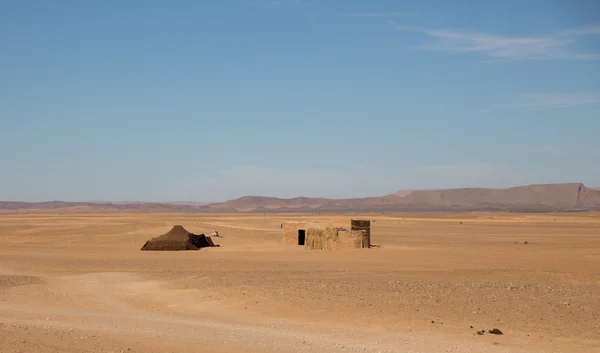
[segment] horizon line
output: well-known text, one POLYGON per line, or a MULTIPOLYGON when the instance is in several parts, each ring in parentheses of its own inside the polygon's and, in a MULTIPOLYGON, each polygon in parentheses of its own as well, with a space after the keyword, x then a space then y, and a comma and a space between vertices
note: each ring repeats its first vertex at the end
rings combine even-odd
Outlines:
POLYGON ((444 188, 402 189, 392 193, 378 196, 354 197, 336 198, 300 196, 290 197, 265 196, 257 195, 247 195, 221 201, 215 201, 211 202, 205 201, 117 201, 87 200, 79 201, 53 200, 33 201, 11 200, 0 200, 0 202, 23 203, 48 203, 53 202, 76 203, 114 204, 130 205, 133 204, 167 204, 185 206, 203 206, 251 197, 264 198, 273 198, 283 200, 290 200, 302 198, 314 199, 337 200, 360 199, 375 197, 382 197, 391 196, 404 197, 408 195, 399 196, 396 194, 404 192, 427 191, 442 191, 453 190, 476 189, 501 190, 507 190, 512 188, 541 185, 556 185, 579 184, 589 189, 600 191, 600 187, 589 187, 581 182, 559 182, 555 183, 542 183, 524 184, 507 187, 466 187, 444 188))

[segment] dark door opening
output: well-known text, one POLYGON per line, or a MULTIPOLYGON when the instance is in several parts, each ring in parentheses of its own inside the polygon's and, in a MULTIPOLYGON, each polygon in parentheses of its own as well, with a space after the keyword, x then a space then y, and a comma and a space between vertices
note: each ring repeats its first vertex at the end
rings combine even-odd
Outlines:
POLYGON ((298 231, 298 245, 305 245, 305 230, 301 229, 299 230, 298 231))

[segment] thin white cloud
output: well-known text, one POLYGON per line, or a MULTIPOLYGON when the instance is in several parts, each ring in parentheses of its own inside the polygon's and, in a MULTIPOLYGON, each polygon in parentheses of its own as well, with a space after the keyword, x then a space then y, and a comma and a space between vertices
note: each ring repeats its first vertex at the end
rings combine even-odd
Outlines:
MULTIPOLYGON (((591 61, 600 60, 600 52, 592 53, 578 51, 570 47, 582 37, 600 35, 600 24, 595 24, 585 27, 569 29, 548 35, 536 36, 505 36, 478 31, 441 28, 433 28, 422 26, 414 26, 398 25, 399 20, 405 22, 411 21, 423 23, 425 19, 417 14, 406 12, 372 12, 362 11, 350 13, 343 13, 336 11, 328 11, 330 16, 360 19, 377 19, 384 20, 396 30, 420 33, 432 38, 433 42, 421 44, 418 48, 428 50, 451 53, 478 53, 490 57, 492 61, 505 60, 584 60, 591 61)), ((309 3, 305 0, 251 0, 247 4, 264 7, 277 7, 309 3)))
POLYGON ((560 93, 538 94, 528 94, 524 95, 515 103, 515 107, 535 110, 555 108, 567 108, 600 103, 600 92, 591 92, 587 93, 560 93))
MULTIPOLYGON (((382 166, 375 168, 370 165, 351 165, 343 169, 317 170, 306 167, 290 168, 281 167, 239 166, 223 169, 212 175, 188 175, 156 188, 153 193, 133 187, 127 193, 113 196, 114 200, 121 199, 164 201, 189 201, 216 202, 246 196, 265 196, 289 198, 301 196, 310 197, 341 198, 379 196, 390 194, 403 189, 427 189, 473 187, 504 187, 540 183, 581 181, 587 184, 598 185, 596 176, 600 174, 600 167, 595 164, 588 164, 579 168, 558 168, 554 165, 513 165, 493 163, 479 163, 403 166, 399 163, 388 170, 382 166)), ((82 190, 80 195, 85 195, 85 199, 100 199, 96 194, 87 194, 82 190)), ((100 198, 107 199, 111 195, 105 195, 100 198)))
POLYGON ((365 165, 351 166, 345 170, 317 170, 306 168, 281 168, 254 166, 238 166, 222 170, 217 175, 210 177, 194 177, 181 184, 177 194, 186 199, 218 201, 251 195, 289 198, 301 196, 335 198, 377 196, 393 192, 395 188, 395 180, 384 173, 374 173, 365 165))
POLYGON ((370 166, 351 166, 344 170, 315 170, 307 168, 282 168, 251 166, 239 166, 223 170, 211 177, 197 176, 179 185, 178 190, 171 190, 170 199, 199 200, 205 202, 216 202, 251 195, 290 198, 301 196, 310 197, 341 198, 379 196, 393 193, 401 189, 418 189, 472 187, 506 187, 547 181, 548 172, 526 166, 517 166, 489 163, 430 165, 397 168, 392 172, 386 172, 381 169, 374 169, 370 166))
POLYGON ((532 183, 544 182, 544 174, 539 170, 509 165, 490 163, 467 163, 463 164, 431 165, 425 165, 414 168, 405 173, 409 180, 413 180, 413 184, 425 189, 432 188, 489 187, 507 187, 532 183))
POLYGON ((565 108, 572 108, 590 105, 596 105, 600 104, 600 92, 561 93, 558 92, 554 93, 535 93, 525 94, 498 103, 494 106, 486 109, 479 110, 479 113, 487 113, 496 111, 527 110, 531 111, 540 110, 565 108))
POLYGON ((453 53, 479 53, 493 58, 509 60, 600 60, 600 53, 589 53, 579 52, 569 47, 574 43, 582 36, 589 35, 600 35, 600 26, 597 25, 563 31, 555 34, 543 36, 504 36, 475 31, 447 29, 437 29, 399 25, 394 22, 390 22, 393 28, 400 31, 408 31, 421 33, 433 39, 432 42, 421 45, 421 49, 453 53))
POLYGON ((518 153, 533 154, 549 154, 558 152, 558 150, 552 146, 546 145, 548 146, 533 146, 525 147, 518 149, 514 150, 518 153))
POLYGON ((456 179, 467 180, 476 180, 495 175, 503 171, 505 167, 497 164, 489 163, 480 163, 470 164, 465 164, 433 165, 423 165, 412 169, 411 174, 428 178, 433 177, 438 178, 442 175, 444 179, 452 179, 454 182, 456 179))
POLYGON ((260 7, 278 7, 294 5, 299 5, 306 4, 309 2, 306 0, 252 0, 250 1, 246 1, 246 4, 251 6, 260 7))
POLYGON ((375 19, 390 19, 401 20, 399 19, 408 20, 423 20, 423 18, 416 14, 408 12, 355 12, 353 13, 337 13, 337 17, 352 18, 375 19))
POLYGON ((595 24, 597 25, 590 25, 590 26, 573 29, 568 30, 560 32, 559 35, 568 37, 575 36, 597 35, 600 35, 600 24, 595 24))

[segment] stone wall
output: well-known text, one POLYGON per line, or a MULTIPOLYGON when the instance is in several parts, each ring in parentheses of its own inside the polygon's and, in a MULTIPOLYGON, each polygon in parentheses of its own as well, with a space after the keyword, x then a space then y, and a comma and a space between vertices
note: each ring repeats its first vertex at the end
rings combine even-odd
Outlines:
POLYGON ((338 231, 337 249, 342 249, 363 248, 363 243, 364 231, 353 231, 338 231))
POLYGON ((282 242, 285 244, 289 244, 298 245, 298 230, 302 229, 306 230, 307 222, 285 222, 282 227, 283 229, 283 235, 282 242))

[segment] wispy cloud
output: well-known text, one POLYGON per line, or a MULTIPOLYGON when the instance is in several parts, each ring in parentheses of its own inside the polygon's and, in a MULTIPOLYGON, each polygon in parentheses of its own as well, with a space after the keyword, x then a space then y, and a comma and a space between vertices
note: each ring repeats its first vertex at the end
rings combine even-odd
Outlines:
POLYGON ((290 198, 299 196, 337 198, 375 196, 385 195, 403 188, 412 189, 493 186, 503 187, 523 184, 533 180, 543 180, 544 174, 526 167, 489 163, 455 164, 406 166, 397 170, 385 172, 379 168, 374 174, 374 166, 355 165, 343 170, 316 170, 308 168, 284 168, 253 166, 238 166, 222 170, 214 175, 190 176, 187 181, 180 183, 178 190, 170 190, 171 199, 201 200, 206 202, 219 201, 250 195, 271 196, 290 198))
POLYGON ((336 16, 345 18, 368 19, 376 19, 399 20, 422 20, 424 18, 414 13, 406 12, 355 12, 353 13, 337 13, 336 16))
POLYGON ((531 147, 526 147, 519 150, 518 149, 519 152, 535 154, 543 154, 552 153, 556 151, 555 147, 549 146, 529 146, 531 147))
POLYGON ((405 173, 409 178, 409 180, 418 180, 418 184, 423 188, 444 188, 467 187, 503 187, 526 184, 532 181, 539 180, 541 173, 537 170, 519 166, 490 163, 466 163, 464 164, 424 165, 413 168, 405 173))
POLYGON ((592 92, 588 93, 560 93, 538 94, 529 94, 523 95, 513 104, 514 108, 535 110, 555 108, 567 108, 600 103, 600 92, 592 92))
POLYGON ((474 178, 476 179, 485 176, 493 175, 504 170, 506 167, 497 164, 489 163, 469 163, 465 164, 432 165, 422 165, 414 168, 410 171, 416 175, 429 176, 442 175, 447 176, 452 175, 453 177, 468 178, 474 178))
POLYGON ((395 29, 401 31, 409 31, 423 34, 433 39, 432 42, 421 45, 421 49, 431 50, 454 53, 479 53, 493 58, 509 60, 600 60, 600 53, 589 53, 579 52, 569 47, 581 37, 589 35, 600 35, 600 25, 594 25, 586 27, 571 29, 544 36, 505 36, 476 31, 447 29, 438 29, 400 25, 396 22, 390 21, 390 25, 395 29))
POLYGON ((396 178, 392 178, 384 173, 373 173, 367 165, 356 165, 344 170, 317 170, 303 167, 297 168, 285 168, 254 166, 248 166, 238 166, 222 170, 217 175, 209 176, 191 176, 189 180, 182 182, 176 193, 183 199, 192 199, 214 201, 230 199, 242 196, 251 195, 287 197, 295 197, 299 196, 336 198, 351 197, 359 197, 377 195, 383 195, 395 189, 396 178))
POLYGON ((306 0, 252 0, 250 1, 246 1, 246 4, 251 6, 262 7, 278 7, 294 5, 299 5, 306 4, 309 2, 306 0))
MULTIPOLYGON (((571 46, 586 36, 600 36, 600 24, 595 24, 584 27, 568 29, 545 35, 529 36, 507 36, 488 33, 483 31, 428 27, 423 25, 415 26, 402 25, 398 23, 423 23, 427 22, 425 18, 414 13, 408 12, 387 11, 377 12, 362 11, 347 13, 320 8, 317 4, 312 4, 320 9, 320 15, 359 19, 371 19, 384 21, 397 31, 406 31, 423 34, 434 40, 418 46, 419 49, 451 53, 477 53, 491 58, 495 61, 502 60, 585 60, 589 61, 600 60, 600 52, 583 52, 575 49, 571 46)), ((291 5, 307 4, 309 0, 249 0, 247 4, 263 7, 279 7, 291 5)))
POLYGON ((595 24, 597 25, 592 25, 585 27, 574 29, 563 31, 559 33, 559 35, 568 37, 571 36, 575 36, 596 35, 600 35, 600 24, 595 24))
MULTIPOLYGON (((289 198, 299 196, 337 198, 376 196, 385 195, 401 189, 424 189, 474 187, 503 187, 536 183, 562 182, 566 181, 581 180, 587 184, 597 185, 593 178, 600 173, 600 167, 590 162, 581 168, 558 168, 554 159, 551 165, 546 165, 489 163, 436 164, 430 165, 408 165, 386 171, 382 166, 369 165, 365 166, 359 165, 341 169, 317 170, 305 167, 289 168, 282 167, 238 166, 227 168, 211 174, 193 175, 184 176, 169 188, 157 188, 162 195, 153 195, 155 200, 193 200, 207 202, 215 202, 250 195, 270 196, 289 198), (592 177, 591 181, 581 178, 586 175, 592 177)), ((129 199, 148 199, 148 195, 140 192, 130 194, 129 199)), ((516 155, 524 152, 515 150, 516 155)), ((532 146, 532 151, 538 149, 532 146)), ((541 147, 542 151, 547 148, 541 147)))
MULTIPOLYGON (((489 108, 479 110, 478 113, 488 113, 498 111, 529 110, 530 111, 550 109, 572 108, 589 105, 596 105, 600 104, 600 92, 582 92, 580 93, 537 93, 523 94, 519 96, 503 100, 494 104, 489 108)), ((594 109, 591 112, 600 112, 600 110, 594 109)))

